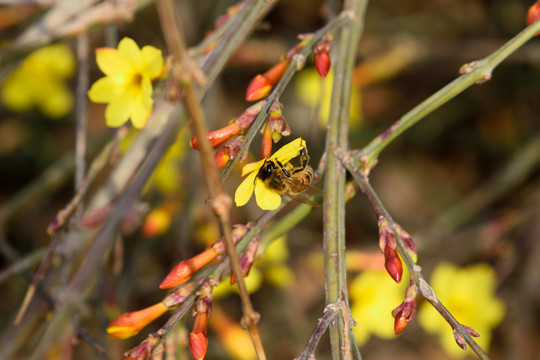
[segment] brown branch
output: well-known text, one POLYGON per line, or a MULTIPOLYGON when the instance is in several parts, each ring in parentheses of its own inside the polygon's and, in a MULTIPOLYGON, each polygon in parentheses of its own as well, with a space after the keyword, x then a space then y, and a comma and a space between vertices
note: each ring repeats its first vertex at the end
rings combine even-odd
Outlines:
POLYGON ((173 57, 174 65, 172 72, 173 76, 181 85, 184 92, 184 100, 195 134, 198 138, 202 165, 211 195, 211 207, 218 219, 224 238, 234 277, 236 278, 243 306, 243 314, 242 323, 249 329, 255 349, 260 359, 266 359, 257 326, 260 316, 253 308, 243 277, 241 266, 232 235, 232 228, 229 211, 232 203, 231 198, 223 191, 216 167, 214 163, 213 150, 207 136, 207 129, 205 124, 204 115, 197 98, 192 71, 193 66, 188 56, 183 34, 183 30, 179 21, 175 6, 171 0, 156 1, 158 11, 167 45, 173 57))

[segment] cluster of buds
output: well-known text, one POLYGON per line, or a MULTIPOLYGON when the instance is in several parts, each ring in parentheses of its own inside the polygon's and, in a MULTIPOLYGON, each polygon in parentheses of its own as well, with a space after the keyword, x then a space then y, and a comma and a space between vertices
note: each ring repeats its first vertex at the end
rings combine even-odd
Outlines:
MULTIPOLYGON (((528 27, 530 25, 539 19, 540 19, 540 0, 539 0, 529 8, 527 18, 527 23, 528 27)), ((540 35, 539 31, 535 36, 536 36, 540 35)))
POLYGON ((284 136, 289 136, 291 132, 290 128, 285 120, 283 116, 283 106, 278 101, 274 101, 269 109, 269 117, 261 132, 263 134, 261 146, 261 152, 260 157, 261 159, 272 156, 272 142, 276 143, 284 136))
MULTIPOLYGON (((464 350, 466 350, 467 346, 467 344, 464 336, 455 328, 453 328, 453 332, 454 338, 458 346, 464 350)), ((479 335, 475 330, 470 327, 463 325, 462 326, 466 333, 473 337, 479 337, 479 335)))
MULTIPOLYGON (((210 247, 201 253, 189 259, 179 262, 169 273, 161 283, 159 287, 162 289, 168 289, 179 285, 189 280, 193 275, 196 272, 218 257, 226 252, 225 244, 222 238, 210 247)), ((241 239, 251 227, 244 225, 236 225, 232 232, 233 239, 235 243, 241 239)))
MULTIPOLYGON (((232 120, 230 124, 220 129, 214 131, 208 132, 207 137, 212 147, 216 150, 215 157, 216 165, 221 169, 230 159, 234 159, 237 155, 245 142, 245 139, 241 132, 250 127, 255 119, 259 114, 266 101, 261 101, 249 107, 238 117, 232 120)), ((199 148, 199 140, 196 135, 190 140, 190 146, 197 151, 199 148)))
POLYGON ((404 301, 396 308, 392 311, 392 315, 395 319, 394 328, 394 333, 397 335, 401 333, 404 330, 408 323, 410 321, 415 317, 417 308, 416 299, 418 292, 418 288, 411 279, 411 282, 405 293, 404 301))
POLYGON ((331 63, 330 59, 331 45, 333 40, 333 36, 328 32, 322 39, 319 43, 317 43, 313 49, 313 52, 315 56, 314 64, 317 71, 322 78, 326 77, 330 69, 331 63))
MULTIPOLYGON (((397 250, 397 240, 393 230, 387 220, 382 216, 380 216, 378 221, 379 233, 379 246, 384 255, 385 261, 385 268, 393 279, 398 283, 401 281, 403 270, 402 262, 397 250)), ((416 245, 408 233, 404 230, 398 224, 394 222, 393 225, 400 237, 407 251, 414 262, 417 260, 417 256, 416 245)))
POLYGON ((194 326, 189 336, 189 348, 192 355, 196 360, 200 360, 204 359, 207 351, 208 343, 208 339, 206 333, 208 324, 208 320, 210 316, 212 303, 212 288, 217 285, 213 279, 209 279, 209 281, 204 283, 197 293, 198 297, 193 308, 193 315, 195 318, 194 326))

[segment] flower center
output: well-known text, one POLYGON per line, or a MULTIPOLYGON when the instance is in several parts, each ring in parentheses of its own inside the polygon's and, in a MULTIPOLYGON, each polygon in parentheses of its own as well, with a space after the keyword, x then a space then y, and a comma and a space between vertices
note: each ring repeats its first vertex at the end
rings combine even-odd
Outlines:
POLYGON ((142 83, 142 75, 139 73, 134 73, 131 80, 132 85, 137 86, 135 87, 140 87, 142 83))

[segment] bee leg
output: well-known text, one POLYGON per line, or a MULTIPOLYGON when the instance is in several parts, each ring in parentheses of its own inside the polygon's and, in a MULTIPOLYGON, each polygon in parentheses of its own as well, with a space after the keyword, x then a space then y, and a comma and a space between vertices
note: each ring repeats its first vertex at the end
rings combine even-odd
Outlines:
POLYGON ((299 168, 295 168, 293 173, 296 173, 305 170, 309 161, 310 158, 308 154, 307 155, 307 150, 304 146, 300 151, 300 157, 301 165, 299 168))

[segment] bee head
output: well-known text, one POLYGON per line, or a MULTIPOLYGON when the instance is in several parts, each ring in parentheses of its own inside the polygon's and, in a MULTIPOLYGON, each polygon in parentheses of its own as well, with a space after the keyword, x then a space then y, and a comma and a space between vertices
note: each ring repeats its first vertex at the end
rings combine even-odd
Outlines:
POLYGON ((265 180, 269 177, 270 177, 273 171, 276 167, 273 161, 269 160, 266 160, 262 167, 260 169, 258 173, 258 178, 262 179, 260 180, 265 180))

